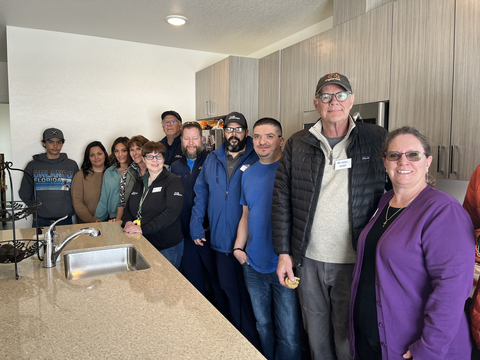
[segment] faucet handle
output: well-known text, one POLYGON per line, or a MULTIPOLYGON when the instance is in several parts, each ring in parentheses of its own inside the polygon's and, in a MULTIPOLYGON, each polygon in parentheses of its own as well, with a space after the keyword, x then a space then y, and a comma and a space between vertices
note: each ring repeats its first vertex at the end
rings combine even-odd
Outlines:
POLYGON ((47 231, 45 235, 45 240, 47 240, 49 241, 53 239, 54 233, 54 229, 56 224, 61 221, 67 218, 69 216, 67 215, 57 220, 53 223, 50 226, 47 231))

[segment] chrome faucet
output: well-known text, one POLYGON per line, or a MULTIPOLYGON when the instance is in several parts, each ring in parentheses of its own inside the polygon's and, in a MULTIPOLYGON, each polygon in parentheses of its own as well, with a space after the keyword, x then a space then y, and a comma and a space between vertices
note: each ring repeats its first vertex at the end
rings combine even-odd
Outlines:
POLYGON ((93 237, 97 237, 101 234, 99 230, 94 228, 84 228, 77 231, 69 235, 59 244, 55 246, 54 239, 54 233, 55 225, 60 221, 67 218, 69 216, 66 216, 60 219, 59 219, 52 224, 49 228, 44 237, 45 249, 43 264, 43 268, 50 268, 56 266, 56 259, 58 256, 68 243, 79 236, 88 234, 93 237))

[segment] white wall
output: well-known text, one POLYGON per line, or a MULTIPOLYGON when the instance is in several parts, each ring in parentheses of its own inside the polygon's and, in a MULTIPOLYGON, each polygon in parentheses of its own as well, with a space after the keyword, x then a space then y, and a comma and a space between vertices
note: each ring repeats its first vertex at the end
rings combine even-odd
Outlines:
POLYGON ((5 62, 0 62, 0 103, 8 103, 8 72, 7 63, 5 62))
MULTIPOLYGON (((44 152, 40 142, 43 130, 49 127, 57 127, 63 131, 66 139, 63 151, 80 164, 85 147, 90 141, 99 140, 109 149, 114 139, 119 136, 130 136, 141 134, 152 140, 159 140, 164 136, 160 116, 163 111, 173 109, 179 112, 185 121, 195 119, 195 72, 222 59, 228 55, 172 48, 79 35, 14 27, 7 27, 7 47, 12 159, 14 166, 24 168, 33 154, 44 152)), ((20 177, 14 180, 18 192, 20 177)))

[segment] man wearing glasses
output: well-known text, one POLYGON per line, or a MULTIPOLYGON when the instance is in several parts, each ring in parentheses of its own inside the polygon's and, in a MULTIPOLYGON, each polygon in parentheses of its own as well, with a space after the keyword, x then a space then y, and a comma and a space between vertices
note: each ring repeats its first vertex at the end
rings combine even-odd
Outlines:
POLYGON ((205 214, 208 213, 211 235, 211 246, 214 251, 220 285, 225 292, 229 302, 230 321, 254 346, 259 347, 260 342, 255 323, 255 319, 250 300, 245 284, 242 267, 232 254, 239 221, 242 215, 242 207, 240 203, 241 181, 243 172, 250 166, 258 161, 258 157, 253 148, 252 138, 248 136, 247 122, 243 114, 236 112, 232 112, 226 116, 223 129, 224 143, 216 150, 209 154, 196 181, 194 189, 196 195, 191 217, 190 226, 191 237, 198 246, 203 246, 206 240, 205 232, 203 224, 205 214))
POLYGON ((182 156, 181 142, 180 137, 182 129, 182 119, 180 115, 176 112, 171 110, 165 112, 161 115, 162 123, 162 127, 166 136, 160 141, 164 145, 166 149, 165 158, 165 164, 168 168, 174 161, 179 160, 182 156))
POLYGON ((314 101, 314 105, 321 118, 312 128, 297 132, 288 140, 277 170, 272 205, 272 225, 274 249, 279 256, 277 274, 281 284, 285 286, 285 278, 295 281, 293 266, 300 281, 298 289, 304 323, 308 336, 313 358, 332 359, 351 359, 348 342, 350 289, 356 254, 356 245, 359 234, 374 213, 385 186, 385 169, 381 161, 380 150, 387 131, 379 126, 354 121, 349 114, 354 102, 354 95, 349 81, 343 74, 331 73, 322 77, 317 84, 314 101))

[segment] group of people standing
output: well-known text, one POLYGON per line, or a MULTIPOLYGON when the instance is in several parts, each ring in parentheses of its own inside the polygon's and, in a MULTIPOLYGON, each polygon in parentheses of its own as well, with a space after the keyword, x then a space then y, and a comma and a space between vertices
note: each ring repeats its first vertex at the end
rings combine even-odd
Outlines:
POLYGON ((250 137, 246 119, 241 113, 231 112, 224 120, 222 145, 207 156, 199 123, 183 122, 178 112, 168 111, 162 114, 162 124, 166 137, 159 142, 149 141, 142 136, 117 138, 112 146, 110 159, 101 143, 93 142, 87 146, 81 170, 60 151, 65 139, 59 129, 46 129, 42 141, 47 154, 35 155, 25 170, 33 177, 24 176, 20 192, 21 200, 31 200, 34 180, 41 205, 37 225, 46 226, 50 221, 75 212, 79 222, 121 221, 125 232, 143 234, 205 296, 210 291, 217 307, 245 337, 269 359, 300 359, 307 356, 316 359, 469 359, 472 347, 464 304, 471 291, 474 270, 475 236, 470 216, 454 198, 435 189, 428 171, 433 157, 426 136, 413 127, 405 127, 389 132, 378 126, 355 121, 349 114, 355 100, 349 80, 343 75, 331 72, 318 81, 313 101, 320 118, 312 128, 299 131, 285 143, 280 122, 272 118, 262 118, 255 123, 250 137), (309 340, 302 342, 302 326, 309 340))

